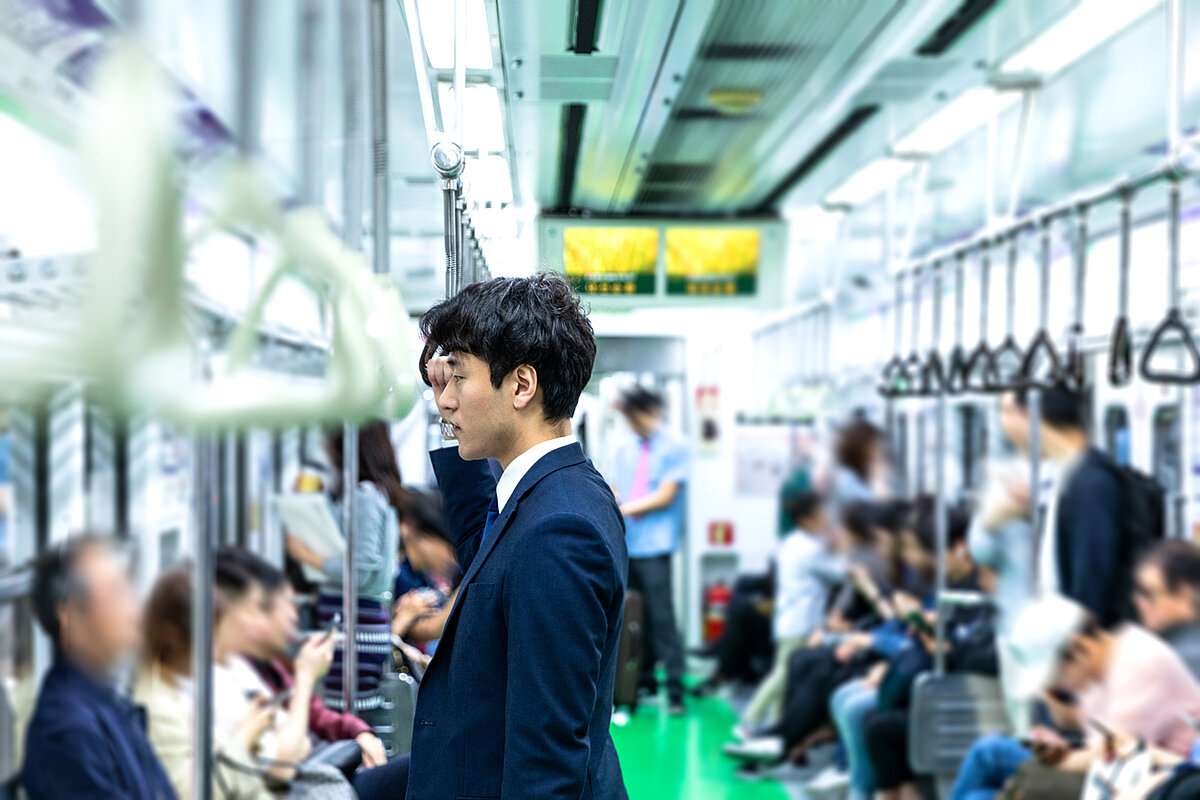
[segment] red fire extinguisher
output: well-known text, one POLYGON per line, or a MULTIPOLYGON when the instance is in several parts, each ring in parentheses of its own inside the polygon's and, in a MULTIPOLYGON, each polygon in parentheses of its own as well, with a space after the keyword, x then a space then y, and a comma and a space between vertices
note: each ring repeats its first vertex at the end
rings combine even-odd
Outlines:
POLYGON ((732 591, 723 580, 719 580, 707 587, 704 594, 703 622, 703 638, 706 643, 710 643, 720 638, 723 634, 725 627, 727 610, 732 597, 732 591))

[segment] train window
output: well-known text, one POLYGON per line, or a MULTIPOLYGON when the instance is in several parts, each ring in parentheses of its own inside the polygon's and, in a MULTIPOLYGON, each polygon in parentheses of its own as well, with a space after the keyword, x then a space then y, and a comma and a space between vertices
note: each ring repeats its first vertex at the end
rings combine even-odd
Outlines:
POLYGON ((987 443, 987 431, 986 418, 981 408, 973 404, 965 404, 957 407, 960 463, 961 477, 961 489, 966 490, 973 490, 979 487, 981 474, 981 465, 986 457, 987 443))
POLYGON ((8 598, 0 597, 0 787, 11 780, 19 770, 22 762, 23 734, 33 709, 38 681, 34 665, 34 643, 33 612, 28 594, 8 598))
POLYGON ((1168 535, 1175 536, 1180 534, 1180 522, 1177 505, 1174 501, 1181 493, 1181 476, 1180 472, 1181 456, 1181 422, 1178 408, 1171 406, 1157 408, 1153 417, 1153 475, 1163 487, 1169 499, 1168 535))
POLYGON ((1126 465, 1131 464, 1131 432, 1128 413, 1124 406, 1120 405, 1108 406, 1104 413, 1104 437, 1105 449, 1117 464, 1126 465))

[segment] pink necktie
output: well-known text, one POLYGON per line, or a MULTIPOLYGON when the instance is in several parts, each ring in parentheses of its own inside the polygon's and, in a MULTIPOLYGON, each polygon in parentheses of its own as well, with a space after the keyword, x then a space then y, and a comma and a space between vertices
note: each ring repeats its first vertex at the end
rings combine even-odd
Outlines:
POLYGON ((636 466, 630 493, 630 500, 636 500, 646 496, 650 493, 650 440, 642 440, 639 458, 636 466))

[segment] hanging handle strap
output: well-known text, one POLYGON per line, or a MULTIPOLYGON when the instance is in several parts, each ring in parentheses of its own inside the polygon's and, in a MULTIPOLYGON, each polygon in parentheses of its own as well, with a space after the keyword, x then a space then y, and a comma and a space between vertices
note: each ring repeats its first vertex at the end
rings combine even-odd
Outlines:
POLYGON ((1017 262, 1019 258, 1020 234, 1019 230, 1014 230, 1009 238, 1006 269, 1006 334, 1000 345, 989 354, 990 361, 987 373, 988 379, 986 390, 990 393, 999 393, 1016 388, 1018 378, 1025 355, 1014 334, 1017 262))
POLYGON ((880 395, 886 398, 893 398, 901 395, 901 381, 904 369, 904 360, 901 354, 901 340, 903 325, 903 284, 904 276, 903 272, 897 272, 895 276, 895 293, 893 308, 894 340, 895 344, 894 355, 885 365, 881 373, 877 388, 880 395))
POLYGON ((1083 345, 1085 292, 1088 236, 1087 219, 1087 207, 1081 204, 1076 211, 1076 230, 1074 292, 1074 320, 1068 332, 1068 338, 1064 369, 1064 377, 1068 385, 1077 390, 1084 390, 1086 383, 1086 356, 1083 345))
POLYGON ((1041 231, 1041 253, 1040 326, 1025 353, 1018 379, 1021 387, 1050 389, 1062 382, 1062 364, 1048 329, 1049 297, 1049 277, 1051 258, 1051 219, 1043 219, 1041 231), (1049 371, 1044 379, 1036 378, 1035 371, 1040 357, 1049 363, 1050 367, 1049 371))
POLYGON ((946 370, 939 351, 942 313, 942 263, 934 262, 931 268, 932 274, 931 288, 932 302, 932 324, 933 340, 921 371, 920 395, 928 397, 939 395, 946 391, 946 370))
POLYGON ((1181 192, 1178 178, 1172 178, 1170 185, 1168 226, 1169 248, 1169 309, 1166 316, 1154 330, 1142 355, 1140 369, 1143 378, 1150 382, 1170 384, 1188 384, 1200 381, 1200 353, 1180 311, 1180 244, 1181 192), (1164 370, 1153 368, 1152 363, 1170 332, 1176 335, 1192 365, 1182 370, 1164 370))
POLYGON ((1119 250, 1119 308, 1110 343, 1108 363, 1108 374, 1110 385, 1118 388, 1129 384, 1135 373, 1133 357, 1133 344, 1128 315, 1129 289, 1129 276, 1131 260, 1132 225, 1132 207, 1133 193, 1127 190, 1120 193, 1119 250))
POLYGON ((955 342, 946 363, 945 390, 950 394, 959 394, 966 391, 968 355, 962 344, 963 339, 965 276, 964 265, 966 253, 960 253, 956 258, 955 309, 955 342))

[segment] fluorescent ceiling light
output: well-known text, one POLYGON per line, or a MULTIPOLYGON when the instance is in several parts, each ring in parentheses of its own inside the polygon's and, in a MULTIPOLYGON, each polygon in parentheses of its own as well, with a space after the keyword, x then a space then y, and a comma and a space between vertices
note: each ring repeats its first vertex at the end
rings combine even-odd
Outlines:
MULTIPOLYGON (((418 12, 423 43, 431 66, 437 70, 453 69, 454 65, 456 0, 418 0, 418 12)), ((467 29, 467 55, 466 66, 471 69, 491 69, 493 65, 491 44, 483 0, 466 0, 467 29)))
POLYGON ((490 202, 494 206, 513 202, 511 176, 507 160, 499 155, 488 155, 475 159, 470 159, 464 172, 464 177, 467 184, 467 197, 474 203, 482 205, 490 202))
MULTIPOLYGON (((463 148, 467 151, 476 151, 480 153, 499 153, 505 151, 505 142, 498 90, 491 85, 470 85, 464 91, 464 113, 463 148)), ((455 118, 457 109, 453 85, 448 82, 438 82, 438 95, 444 132, 452 134, 457 130, 455 118)))
POLYGON ((1001 72, 1031 72, 1048 76, 1056 73, 1077 60, 1161 4, 1161 0, 1081 0, 1068 12, 1026 46, 1002 63, 1001 72))
POLYGON ((825 203, 829 205, 859 205, 873 198, 900 179, 913 171, 913 162, 892 158, 881 158, 869 163, 853 175, 825 198, 825 203))
POLYGON ((932 115, 911 132, 893 145, 893 151, 898 153, 933 154, 944 150, 1013 104, 1020 102, 1021 94, 1014 91, 1000 92, 984 86, 968 90, 932 115))

